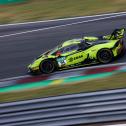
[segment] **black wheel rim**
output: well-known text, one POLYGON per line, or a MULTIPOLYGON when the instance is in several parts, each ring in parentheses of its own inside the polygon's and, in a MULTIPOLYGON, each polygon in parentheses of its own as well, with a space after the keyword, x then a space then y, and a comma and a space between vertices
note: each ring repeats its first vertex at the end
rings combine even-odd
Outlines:
POLYGON ((44 61, 42 64, 42 71, 45 73, 50 73, 54 70, 54 66, 52 62, 48 61, 44 61))
POLYGON ((103 62, 110 62, 111 60, 111 53, 108 51, 102 51, 99 56, 100 60, 103 62))

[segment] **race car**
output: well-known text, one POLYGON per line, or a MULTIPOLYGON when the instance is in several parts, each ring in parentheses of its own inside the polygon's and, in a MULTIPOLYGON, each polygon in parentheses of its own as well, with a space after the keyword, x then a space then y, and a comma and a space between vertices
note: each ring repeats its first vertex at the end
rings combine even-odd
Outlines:
POLYGON ((104 64, 108 63, 115 59, 115 57, 116 57, 124 53, 125 48, 124 43, 124 35, 125 29, 123 28, 119 29, 114 30, 112 34, 108 35, 95 37, 93 36, 85 36, 82 38, 74 39, 66 41, 59 45, 53 49, 46 52, 35 59, 28 67, 30 73, 43 73, 47 74, 51 73, 55 71, 73 68, 88 65, 95 64, 99 63, 104 64))

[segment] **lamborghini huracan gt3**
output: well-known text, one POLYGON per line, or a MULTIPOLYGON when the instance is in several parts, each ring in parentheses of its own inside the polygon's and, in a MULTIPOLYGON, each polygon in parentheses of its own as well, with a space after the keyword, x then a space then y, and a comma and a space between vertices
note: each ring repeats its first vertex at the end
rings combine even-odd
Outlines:
POLYGON ((40 72, 43 73, 51 73, 55 71, 60 70, 68 69, 77 67, 82 66, 88 65, 96 63, 100 63, 105 64, 111 62, 116 57, 124 53, 124 49, 125 49, 123 40, 124 36, 125 29, 123 27, 122 29, 118 29, 114 30, 112 34, 98 37, 92 37, 92 36, 69 40, 64 42, 53 49, 48 51, 41 55, 32 62, 28 67, 29 71, 32 73, 40 72))

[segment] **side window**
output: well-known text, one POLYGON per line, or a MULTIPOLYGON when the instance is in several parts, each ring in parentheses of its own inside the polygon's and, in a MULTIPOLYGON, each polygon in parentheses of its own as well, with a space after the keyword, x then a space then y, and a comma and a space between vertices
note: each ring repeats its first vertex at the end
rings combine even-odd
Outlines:
POLYGON ((65 47, 62 49, 62 53, 65 53, 70 52, 76 50, 80 49, 79 48, 79 45, 75 44, 77 45, 72 45, 65 47))
POLYGON ((78 50, 79 49, 79 45, 73 45, 72 47, 71 45, 71 50, 78 50))
POLYGON ((64 47, 63 53, 66 53, 70 51, 70 47, 66 47, 65 49, 64 47))
POLYGON ((84 50, 91 46, 91 44, 87 42, 86 43, 82 43, 79 45, 81 50, 84 50))

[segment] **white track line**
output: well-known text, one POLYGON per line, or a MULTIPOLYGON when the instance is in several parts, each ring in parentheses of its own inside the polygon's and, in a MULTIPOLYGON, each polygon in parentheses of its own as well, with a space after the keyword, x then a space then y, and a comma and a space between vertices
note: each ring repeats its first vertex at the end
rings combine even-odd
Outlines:
POLYGON ((79 24, 92 22, 97 21, 108 19, 112 19, 111 18, 125 16, 126 14, 126 13, 124 14, 111 16, 102 18, 95 19, 84 21, 73 23, 62 25, 55 26, 46 28, 44 28, 33 30, 22 32, 21 32, 10 34, 0 36, 0 38, 8 37, 13 36, 25 34, 30 33, 41 31, 52 29, 64 27, 68 26, 77 25, 79 24))
POLYGON ((103 125, 106 126, 126 126, 126 124, 116 124, 114 125, 103 125))
POLYGON ((10 24, 6 24, 0 25, 0 27, 12 26, 17 25, 25 25, 39 23, 45 23, 50 22, 63 21, 70 20, 79 19, 93 17, 98 17, 103 16, 116 15, 125 14, 126 12, 116 12, 114 13, 100 14, 96 15, 88 16, 74 17, 70 18, 56 19, 52 20, 46 20, 40 21, 30 22, 18 23, 10 24))
POLYGON ((30 77, 30 75, 22 75, 24 76, 13 77, 2 79, 0 79, 0 82, 8 81, 13 80, 19 79, 27 77, 30 77))

